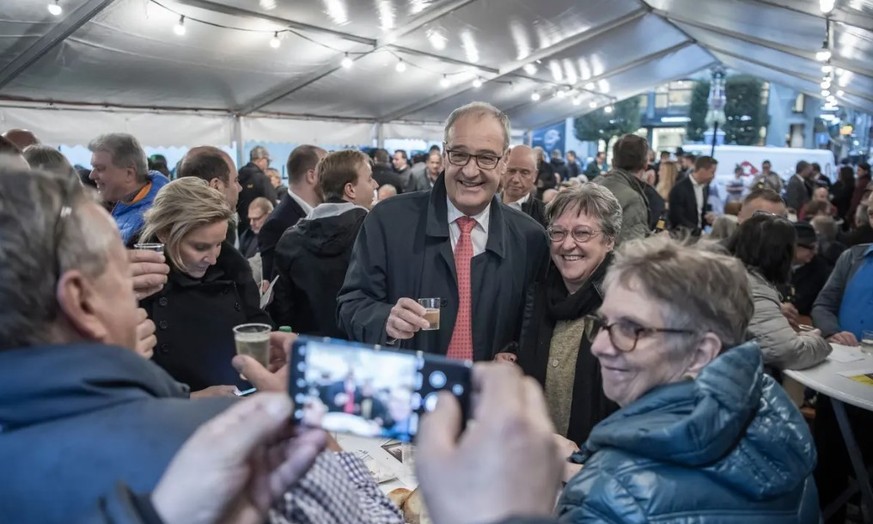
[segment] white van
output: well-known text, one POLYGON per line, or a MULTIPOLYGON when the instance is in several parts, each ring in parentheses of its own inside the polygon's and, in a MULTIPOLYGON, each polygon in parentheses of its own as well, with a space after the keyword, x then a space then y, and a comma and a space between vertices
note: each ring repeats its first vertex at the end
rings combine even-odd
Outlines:
MULTIPOLYGON (((725 198, 725 184, 734 179, 734 170, 737 165, 743 166, 746 176, 746 184, 750 183, 754 176, 760 173, 762 163, 766 160, 771 161, 771 170, 781 176, 786 183, 795 172, 797 162, 804 160, 811 163, 818 163, 821 167, 822 171, 832 182, 836 181, 838 174, 832 151, 827 150, 815 149, 722 145, 715 148, 715 159, 719 162, 715 181, 718 185, 721 198, 725 198)), ((683 145, 684 151, 698 155, 711 155, 712 145, 695 144, 683 145)))

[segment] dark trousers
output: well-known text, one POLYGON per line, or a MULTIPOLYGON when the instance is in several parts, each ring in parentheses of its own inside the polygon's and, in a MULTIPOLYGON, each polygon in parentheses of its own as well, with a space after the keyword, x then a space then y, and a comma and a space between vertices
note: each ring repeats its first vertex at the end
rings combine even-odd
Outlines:
MULTIPOLYGON (((854 474, 842 435, 836 419, 830 397, 819 394, 816 403, 816 414, 814 426, 814 438, 817 449, 818 459, 814 475, 819 494, 820 506, 823 510, 834 500, 841 495, 849 485, 848 478, 854 474)), ((847 404, 845 406, 848 419, 866 464, 870 464, 873 457, 873 413, 847 404)), ((842 507, 830 518, 825 522, 843 524, 845 520, 845 507, 842 507)), ((851 500, 860 505, 860 497, 857 493, 851 500)))

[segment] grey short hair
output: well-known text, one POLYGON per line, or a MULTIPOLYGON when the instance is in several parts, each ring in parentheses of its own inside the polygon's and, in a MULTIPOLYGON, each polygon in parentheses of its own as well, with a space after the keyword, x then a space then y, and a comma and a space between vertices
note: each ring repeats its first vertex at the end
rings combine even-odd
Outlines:
POLYGON ((0 350, 51 343, 57 331, 53 328, 60 310, 55 295, 57 281, 55 276, 76 268, 89 277, 95 278, 105 271, 108 251, 113 241, 119 242, 117 235, 108 227, 102 232, 96 231, 93 222, 83 215, 82 208, 85 203, 95 200, 95 195, 81 185, 77 178, 41 171, 17 170, 0 170, 0 278, 0 303, 5 305, 0 311, 0 350), (62 213, 62 208, 69 208, 68 212, 62 213))
POLYGON ((261 146, 255 146, 250 152, 250 160, 253 161, 261 159, 270 157, 269 151, 265 147, 261 146))
POLYGON ((126 168, 133 167, 136 172, 138 181, 143 182, 147 180, 148 170, 148 164, 146 154, 139 142, 133 135, 122 133, 111 133, 98 136, 89 143, 88 147, 91 152, 109 152, 113 165, 119 168, 126 168))
POLYGON ((511 124, 509 117, 503 112, 494 106, 484 102, 473 102, 454 110, 446 120, 444 132, 444 142, 448 145, 450 138, 450 133, 457 120, 465 116, 474 115, 480 118, 487 116, 497 119, 500 123, 504 131, 504 136, 503 151, 507 150, 510 144, 511 124))
MULTIPOLYGON (((614 262, 608 272, 604 284, 606 289, 618 284, 660 304, 666 327, 678 329, 688 329, 703 333, 712 332, 720 339, 724 350, 738 345, 746 340, 746 331, 753 314, 754 307, 746 271, 740 260, 710 249, 683 244, 668 237, 656 236, 626 243, 619 248, 614 262)), ((681 351, 690 351, 698 341, 692 339, 684 343, 681 351)))
POLYGON ((620 234, 622 225, 622 209, 620 203, 609 189, 597 184, 588 182, 559 192, 555 198, 546 206, 546 219, 550 225, 566 212, 575 211, 578 215, 584 213, 598 220, 600 224, 600 229, 604 238, 610 240, 616 240, 620 234))
POLYGON ((39 144, 35 144, 25 148, 22 154, 32 169, 44 170, 64 176, 77 176, 77 174, 65 156, 58 150, 50 146, 39 144))

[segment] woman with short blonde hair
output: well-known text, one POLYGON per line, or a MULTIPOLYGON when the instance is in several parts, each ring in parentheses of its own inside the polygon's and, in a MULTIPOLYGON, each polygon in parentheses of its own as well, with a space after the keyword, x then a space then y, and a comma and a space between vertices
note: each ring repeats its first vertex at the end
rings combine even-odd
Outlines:
POLYGON ((171 270, 166 284, 160 292, 140 301, 157 327, 157 345, 152 359, 178 381, 189 385, 199 396, 232 395, 236 386, 241 389, 250 387, 232 367, 231 361, 236 352, 232 330, 234 326, 247 323, 271 324, 270 318, 260 307, 260 295, 247 261, 235 248, 224 241, 233 213, 222 194, 197 177, 184 177, 168 184, 159 191, 152 207, 145 215, 145 227, 141 239, 146 242, 161 242, 171 270))

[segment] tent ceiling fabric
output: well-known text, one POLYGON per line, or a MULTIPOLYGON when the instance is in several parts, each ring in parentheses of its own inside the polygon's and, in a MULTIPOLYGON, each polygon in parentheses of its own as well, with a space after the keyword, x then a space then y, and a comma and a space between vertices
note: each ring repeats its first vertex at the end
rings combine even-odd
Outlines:
MULTIPOLYGON (((487 100, 508 112, 516 128, 528 129, 589 111, 591 101, 601 106, 642 92, 670 80, 686 77, 717 63, 818 96, 821 64, 815 60, 826 30, 817 0, 550 0, 535 3, 527 0, 163 0, 116 0, 23 71, 0 88, 0 99, 9 104, 32 102, 163 110, 211 110, 229 114, 247 113, 244 121, 270 115, 269 122, 242 127, 256 133, 285 129, 276 119, 346 119, 349 127, 339 141, 373 135, 371 123, 384 122, 406 137, 415 124, 439 124, 453 108, 474 100, 487 100), (553 95, 562 86, 573 86, 578 96, 558 98, 553 95), (187 17, 185 37, 172 32, 182 13, 187 17), (274 31, 287 29, 277 50, 269 46, 274 31), (352 69, 339 66, 346 53, 356 60, 352 69), (403 74, 394 71, 399 58, 408 66, 403 74), (471 85, 478 76, 485 84, 477 90, 471 85), (243 29, 223 29, 196 20, 243 29), (521 67, 538 60, 536 71, 521 67), (532 102, 531 93, 541 93, 542 101, 532 102)), ((840 0, 831 22, 835 67, 845 71, 842 104, 873 113, 873 1, 840 0)), ((55 18, 46 11, 46 1, 5 1, 0 20, 0 78, 12 61, 94 0, 62 0, 64 15, 55 18)), ((224 121, 209 133, 226 134, 224 121)))

